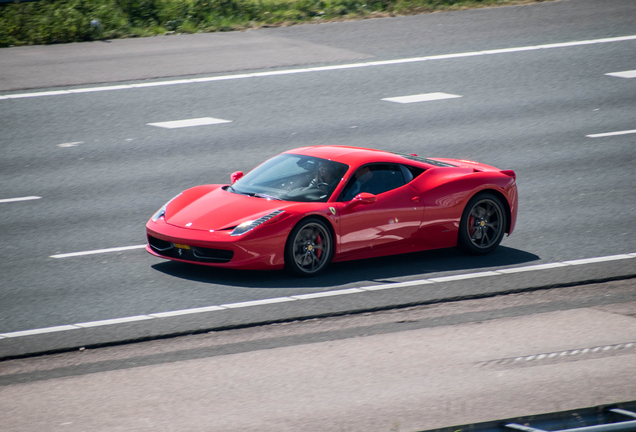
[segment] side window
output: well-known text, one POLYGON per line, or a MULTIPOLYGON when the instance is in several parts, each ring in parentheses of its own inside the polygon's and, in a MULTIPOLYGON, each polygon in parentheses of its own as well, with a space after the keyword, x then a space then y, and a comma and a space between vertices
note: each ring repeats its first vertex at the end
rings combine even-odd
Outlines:
POLYGON ((407 165, 401 165, 402 172, 405 178, 406 183, 408 183, 421 174, 425 171, 424 169, 407 165))
MULTIPOLYGON (((403 172, 403 166, 396 164, 370 164, 362 167, 357 170, 347 184, 339 198, 340 201, 348 201, 354 198, 358 194, 362 192, 367 192, 376 195, 395 189, 406 184, 405 176, 403 172)), ((411 174, 409 181, 413 178, 411 174)))

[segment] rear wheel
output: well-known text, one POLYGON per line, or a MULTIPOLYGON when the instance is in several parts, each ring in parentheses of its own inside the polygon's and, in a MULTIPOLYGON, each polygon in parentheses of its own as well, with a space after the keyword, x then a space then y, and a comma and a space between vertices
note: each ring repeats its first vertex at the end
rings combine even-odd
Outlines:
POLYGON ((294 227, 287 241, 285 253, 285 262, 288 270, 301 277, 312 277, 324 270, 330 261, 334 250, 332 237, 329 229, 323 221, 315 218, 310 218, 302 221, 294 227))
POLYGON ((458 247, 462 250, 468 253, 477 255, 490 253, 499 245, 503 237, 506 225, 506 213, 500 200, 492 194, 488 193, 480 193, 471 199, 468 203, 463 213, 460 224, 458 238, 458 247))

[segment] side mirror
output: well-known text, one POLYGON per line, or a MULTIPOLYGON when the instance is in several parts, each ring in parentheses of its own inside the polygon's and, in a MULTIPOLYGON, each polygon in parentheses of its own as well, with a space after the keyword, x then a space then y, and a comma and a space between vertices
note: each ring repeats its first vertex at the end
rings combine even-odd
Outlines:
POLYGON ((362 204, 362 205, 366 204, 370 204, 376 202, 378 197, 374 195, 366 192, 362 192, 354 197, 346 206, 347 207, 353 207, 362 204))
POLYGON ((244 173, 241 171, 236 171, 231 174, 231 184, 235 183, 238 180, 243 177, 244 173))
POLYGON ((377 201, 377 197, 371 193, 363 192, 354 197, 354 201, 358 201, 361 204, 368 204, 373 203, 377 201))

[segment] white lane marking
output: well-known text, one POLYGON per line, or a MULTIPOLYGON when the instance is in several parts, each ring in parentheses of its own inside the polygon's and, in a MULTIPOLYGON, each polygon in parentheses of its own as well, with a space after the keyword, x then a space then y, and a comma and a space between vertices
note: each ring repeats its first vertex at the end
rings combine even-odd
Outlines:
POLYGON ((79 323, 74 324, 75 326, 83 328, 96 327, 117 324, 132 322, 140 321, 154 318, 148 315, 140 315, 138 316, 134 316, 119 318, 102 320, 89 322, 79 323))
POLYGON ((202 307, 173 311, 158 313, 149 314, 149 316, 156 318, 160 318, 171 317, 190 314, 199 313, 222 310, 227 309, 227 308, 220 306, 209 306, 207 307, 202 307))
POLYGON ((290 297, 296 300, 301 300, 317 298, 334 296, 352 294, 366 291, 364 289, 356 288, 349 288, 351 289, 337 290, 329 291, 296 295, 290 297))
POLYGON ((79 327, 72 325, 62 325, 60 326, 55 326, 30 330, 18 331, 0 334, 1 337, 6 338, 10 338, 26 336, 41 334, 58 332, 70 330, 79 329, 79 327))
MULTIPOLYGON (((173 317, 177 316, 238 308, 294 301, 361 293, 380 290, 447 282, 508 274, 514 272, 515 268, 480 272, 418 280, 377 285, 363 287, 329 291, 266 299, 219 305, 156 313, 97 321, 12 332, 0 334, 0 339, 42 334, 84 328, 96 327, 115 324, 153 319, 173 317)), ((632 259, 636 258, 636 253, 615 255, 543 264, 533 266, 519 267, 520 271, 543 270, 573 265, 581 265, 619 260, 632 259)), ((130 249, 128 248, 114 248, 117 249, 130 249)))
POLYGON ((397 283, 393 283, 371 286, 359 288, 366 291, 372 291, 390 289, 406 287, 413 286, 417 286, 425 284, 430 284, 435 282, 429 280, 416 280, 412 281, 402 282, 397 283))
POLYGON ((26 197, 13 198, 5 199, 0 199, 0 203, 4 203, 17 202, 24 201, 41 199, 41 197, 37 196, 28 196, 26 197))
POLYGON ((477 278, 482 277, 497 276, 503 274, 497 271, 485 271, 487 272, 469 273, 470 274, 456 275, 433 278, 427 279, 430 281, 439 283, 440 282, 444 282, 462 280, 477 278))
POLYGON ((581 265, 595 263, 611 261, 617 260, 621 260, 633 258, 633 256, 626 254, 619 254, 621 255, 606 256, 575 260, 565 261, 562 263, 569 265, 581 265))
POLYGON ((567 266, 567 264, 559 263, 549 263, 547 264, 543 264, 506 269, 497 270, 497 272, 505 274, 518 273, 522 272, 542 270, 561 267, 567 266))
POLYGON ((597 353, 605 351, 629 349, 636 344, 632 342, 628 343, 622 343, 606 346, 600 346, 568 350, 541 354, 516 357, 512 357, 481 362, 477 363, 483 366, 488 366, 505 365, 517 362, 524 361, 551 360, 559 357, 564 358, 568 356, 572 356, 597 353))
POLYGON ((536 50, 561 48, 636 40, 636 35, 589 40, 530 46, 450 54, 382 61, 378 61, 308 68, 274 71, 209 77, 203 78, 163 81, 126 85, 109 86, 44 92, 0 95, 0 100, 7 99, 16 99, 34 97, 62 95, 103 91, 118 90, 196 83, 242 79, 264 77, 316 72, 350 69, 364 67, 370 67, 402 64, 435 60, 440 60, 487 55, 505 54, 536 50))
POLYGON ((236 308, 247 307, 284 302, 295 301, 296 299, 289 297, 280 297, 278 298, 273 298, 257 300, 226 304, 221 305, 221 307, 226 308, 236 308))
POLYGON ((381 100, 403 104, 430 101, 442 100, 444 99, 459 98, 463 96, 439 92, 435 92, 433 93, 421 94, 415 95, 396 97, 388 98, 384 98, 381 100))
POLYGON ((636 70, 632 70, 628 71, 610 73, 606 73, 605 75, 623 78, 636 78, 636 70))
POLYGON ((64 258, 97 254, 109 253, 114 252, 124 251, 128 250, 145 248, 147 246, 145 245, 138 245, 123 247, 119 247, 104 249, 95 250, 79 252, 71 253, 58 254, 50 256, 52 258, 64 258))
POLYGON ((68 142, 70 143, 65 143, 59 144, 56 146, 63 148, 74 147, 78 145, 84 143, 82 142, 68 142))
POLYGON ((208 117, 203 118, 199 118, 182 120, 152 123, 148 123, 147 125, 171 129, 180 128, 199 126, 229 123, 232 121, 220 119, 208 117))
POLYGON ((613 132, 596 134, 586 135, 586 137, 591 138, 596 138, 614 136, 621 135, 632 134, 636 133, 636 129, 634 130, 630 130, 613 132))

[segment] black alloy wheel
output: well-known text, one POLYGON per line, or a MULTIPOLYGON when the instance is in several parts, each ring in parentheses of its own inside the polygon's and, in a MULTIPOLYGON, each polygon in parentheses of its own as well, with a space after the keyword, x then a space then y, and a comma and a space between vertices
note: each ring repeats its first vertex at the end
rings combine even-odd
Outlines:
POLYGON ((480 193, 473 197, 468 203, 463 213, 460 224, 458 239, 458 247, 468 253, 476 255, 487 254, 494 250, 501 243, 506 227, 506 213, 501 202, 497 197, 490 193, 480 193))
POLYGON ((330 230, 324 222, 319 219, 313 218, 309 218, 302 221, 294 227, 287 241, 285 253, 285 262, 288 269, 295 274, 302 277, 311 277, 316 275, 325 269, 331 260, 334 251, 333 240, 330 230))

